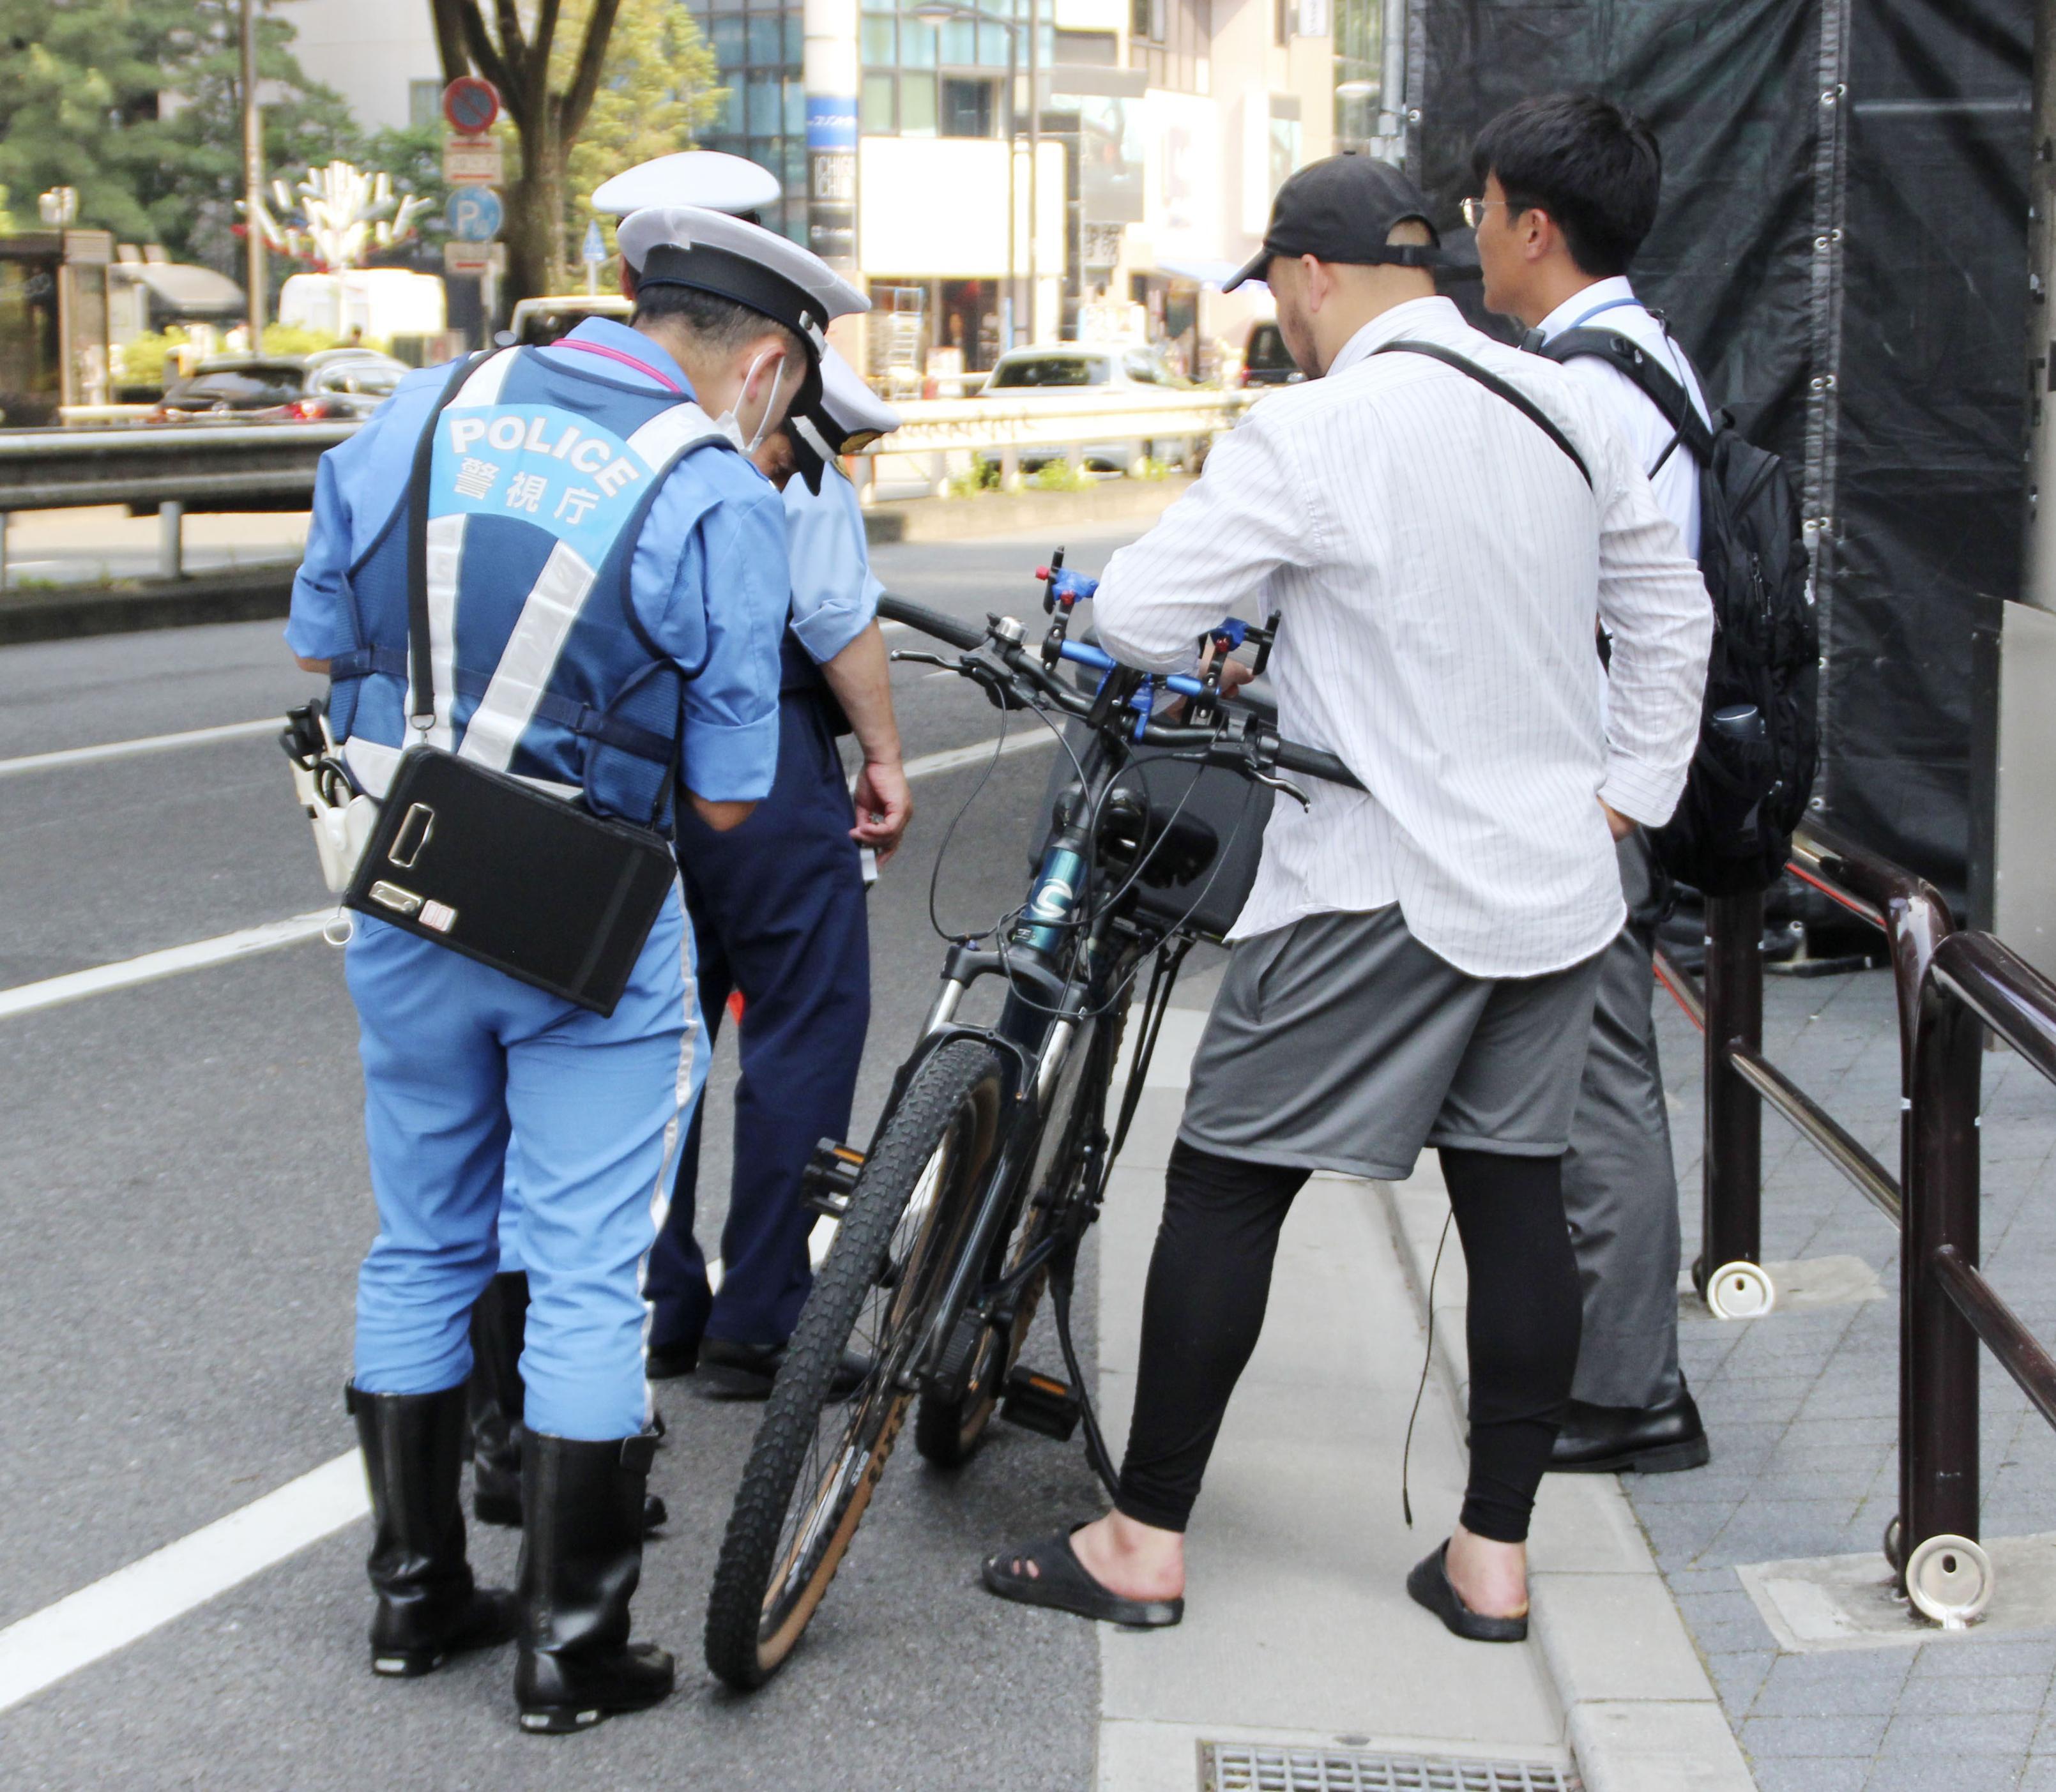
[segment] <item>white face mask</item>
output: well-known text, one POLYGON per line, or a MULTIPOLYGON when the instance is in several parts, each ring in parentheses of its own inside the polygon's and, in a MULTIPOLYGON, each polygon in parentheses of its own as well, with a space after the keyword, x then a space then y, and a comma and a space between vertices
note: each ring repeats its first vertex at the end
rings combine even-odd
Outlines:
POLYGON ((782 348, 763 351, 752 362, 738 390, 737 402, 716 421, 723 426, 732 426, 739 436, 741 429, 737 407, 765 359, 774 354, 779 360, 779 369, 773 377, 755 431, 749 437, 742 452, 753 455, 770 432, 771 421, 782 379, 786 353, 782 348))

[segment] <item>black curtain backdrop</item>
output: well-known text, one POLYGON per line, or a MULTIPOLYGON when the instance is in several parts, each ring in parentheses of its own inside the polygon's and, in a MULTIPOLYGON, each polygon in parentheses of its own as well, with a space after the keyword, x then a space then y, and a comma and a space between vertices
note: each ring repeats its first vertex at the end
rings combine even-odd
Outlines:
POLYGON ((1665 206, 1633 273, 1643 297, 1665 313, 1701 370, 1710 402, 1730 409, 1746 434, 1790 461, 1809 516, 1828 520, 1816 563, 1825 658, 1821 812, 1963 901, 1970 837, 1974 708, 1972 639, 2018 586, 2022 515, 2030 0, 1577 0, 1552 5, 1480 0, 1416 0, 1412 163, 1449 225, 1472 182, 1469 143, 1484 121, 1513 101, 1548 91, 1598 90, 1639 112, 1659 134, 1666 156, 1665 206))

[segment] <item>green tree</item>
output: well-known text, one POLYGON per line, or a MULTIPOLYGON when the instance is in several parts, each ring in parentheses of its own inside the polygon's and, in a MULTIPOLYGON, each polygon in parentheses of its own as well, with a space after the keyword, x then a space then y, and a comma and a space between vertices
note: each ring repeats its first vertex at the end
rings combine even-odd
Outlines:
MULTIPOLYGON (((0 183, 21 195, 67 184, 79 191, 79 223, 107 228, 125 239, 163 243, 176 255, 232 271, 236 263, 236 203, 242 195, 239 10, 232 0, 0 0, 0 183)), ((353 152, 358 136, 340 97, 308 81, 291 54, 292 26, 268 15, 259 20, 259 68, 267 98, 262 118, 267 170, 276 173, 353 152)))
MULTIPOLYGON (((692 131, 718 97, 711 58, 678 0, 627 0, 631 28, 619 33, 625 0, 493 0, 489 19, 484 0, 428 0, 446 79, 476 71, 499 90, 519 152, 505 190, 508 301, 562 288, 570 258, 568 237, 579 188, 571 161, 599 113, 607 143, 598 156, 617 156, 620 164, 690 144, 692 131), (618 37, 627 47, 626 60, 609 60, 618 37), (653 105, 661 122, 654 128, 638 110, 653 105)), ((613 168, 589 176, 592 184, 613 168)))
MULTIPOLYGON (((715 55, 681 0, 622 0, 602 75, 585 126, 568 152, 565 260, 573 259, 591 212, 591 194, 602 182, 627 167, 693 145, 698 134, 718 113, 723 97, 715 55)), ((607 249, 613 252, 611 220, 602 222, 607 249)))

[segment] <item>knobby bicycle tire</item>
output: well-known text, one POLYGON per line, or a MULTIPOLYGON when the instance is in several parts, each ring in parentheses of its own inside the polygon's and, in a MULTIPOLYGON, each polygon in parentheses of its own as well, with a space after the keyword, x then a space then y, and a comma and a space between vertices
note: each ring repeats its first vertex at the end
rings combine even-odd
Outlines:
POLYGON ((729 1685, 746 1691, 762 1685, 782 1666, 814 1614, 870 1501, 913 1396, 899 1381, 927 1326, 962 1218, 994 1156, 999 1123, 1002 1062, 995 1047, 970 1037, 941 1045, 916 1073, 862 1169, 777 1376, 735 1497, 709 1598, 705 1642, 707 1665, 729 1685), (843 1400, 834 1398, 832 1383, 868 1302, 882 1292, 888 1299, 867 1381, 843 1400), (846 1410, 840 1446, 824 1467, 817 1459, 824 1416, 831 1406, 846 1410), (936 1181, 918 1211, 909 1205, 932 1165, 936 1181), (805 1502, 797 1524, 788 1527, 797 1500, 805 1502), (904 1221, 915 1222, 896 1259, 904 1221), (817 1471, 803 1486, 811 1457, 817 1471))

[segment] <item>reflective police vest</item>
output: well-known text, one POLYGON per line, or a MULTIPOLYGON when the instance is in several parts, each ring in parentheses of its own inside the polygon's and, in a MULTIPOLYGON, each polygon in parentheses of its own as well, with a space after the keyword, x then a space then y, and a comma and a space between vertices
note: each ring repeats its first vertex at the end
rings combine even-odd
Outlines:
MULTIPOLYGON (((683 682, 700 668, 680 666, 651 638, 634 607, 630 583, 635 548, 649 508, 683 457, 711 443, 733 449, 734 437, 692 402, 566 366, 557 358, 516 347, 453 375, 454 390, 428 424, 426 584, 437 716, 428 742, 571 796, 583 793, 596 812, 653 823, 667 813, 682 716, 683 682)), ((331 726, 357 782, 374 797, 385 791, 406 740, 409 544, 411 497, 404 497, 348 580, 361 647, 331 661, 331 726)))

